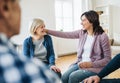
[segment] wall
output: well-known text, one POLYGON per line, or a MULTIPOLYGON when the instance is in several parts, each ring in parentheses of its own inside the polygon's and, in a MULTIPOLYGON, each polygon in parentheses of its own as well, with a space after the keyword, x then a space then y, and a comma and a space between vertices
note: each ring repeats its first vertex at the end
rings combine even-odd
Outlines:
POLYGON ((120 7, 119 3, 120 5, 120 0, 94 0, 94 8, 97 6, 107 5, 111 5, 112 7, 111 11, 112 15, 111 19, 113 20, 111 20, 113 24, 112 23, 113 27, 112 30, 114 31, 112 32, 114 36, 114 33, 120 34, 120 29, 119 31, 120 25, 119 26, 120 19, 120 15, 119 17, 120 13, 120 7))
POLYGON ((111 4, 112 5, 119 6, 120 7, 119 3, 120 5, 120 1, 118 0, 94 0, 95 4, 95 6, 96 6, 100 5, 98 6, 102 5, 106 5, 111 4))

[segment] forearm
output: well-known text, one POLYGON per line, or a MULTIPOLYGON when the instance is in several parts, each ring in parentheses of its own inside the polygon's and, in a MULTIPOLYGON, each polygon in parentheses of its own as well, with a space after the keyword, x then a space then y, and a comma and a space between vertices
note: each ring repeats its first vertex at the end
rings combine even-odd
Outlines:
POLYGON ((111 58, 110 56, 106 57, 102 58, 104 59, 93 61, 95 62, 92 62, 93 67, 96 68, 100 67, 104 67, 110 62, 111 58))
POLYGON ((55 56, 53 55, 52 54, 49 58, 49 63, 50 67, 51 65, 55 65, 55 56))
POLYGON ((117 55, 106 65, 98 75, 101 79, 102 78, 106 76, 120 67, 120 63, 119 65, 120 61, 120 54, 117 55))
POLYGON ((48 30, 47 33, 54 36, 64 38, 70 38, 74 39, 75 38, 79 38, 79 33, 80 31, 67 32, 58 31, 48 30))
POLYGON ((23 51, 23 55, 29 58, 30 58, 30 54, 28 50, 24 49, 23 51))

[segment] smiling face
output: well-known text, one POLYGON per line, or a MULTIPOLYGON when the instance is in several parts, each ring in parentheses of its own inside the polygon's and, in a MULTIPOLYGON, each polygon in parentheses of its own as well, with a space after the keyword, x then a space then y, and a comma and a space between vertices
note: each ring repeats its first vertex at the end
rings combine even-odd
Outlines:
POLYGON ((81 24, 82 25, 84 30, 88 30, 92 28, 93 27, 92 23, 89 22, 89 21, 85 16, 84 14, 81 18, 82 21, 81 24))
POLYGON ((47 35, 46 34, 46 32, 44 32, 45 26, 46 25, 43 24, 39 25, 36 29, 35 34, 41 36, 47 35))
POLYGON ((33 20, 32 24, 30 28, 30 32, 32 36, 42 36, 46 35, 46 32, 44 31, 45 27, 44 21, 38 18, 37 18, 33 19, 33 20))

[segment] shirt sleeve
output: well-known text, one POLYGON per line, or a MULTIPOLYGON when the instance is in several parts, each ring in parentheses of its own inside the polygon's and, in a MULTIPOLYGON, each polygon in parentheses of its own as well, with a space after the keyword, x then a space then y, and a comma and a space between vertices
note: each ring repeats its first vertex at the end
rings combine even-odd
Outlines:
POLYGON ((48 49, 49 47, 48 51, 49 61, 49 66, 55 65, 55 55, 53 46, 52 39, 49 35, 48 37, 48 41, 46 42, 49 42, 49 46, 48 49))
POLYGON ((100 73, 98 73, 98 75, 101 79, 109 74, 114 71, 118 69, 119 67, 120 69, 120 63, 119 65, 120 61, 120 54, 117 54, 106 66, 102 69, 100 73))
POLYGON ((70 32, 64 32, 60 31, 48 30, 48 34, 58 37, 64 38, 75 39, 79 38, 79 36, 82 31, 83 30, 78 30, 70 32))
POLYGON ((30 58, 30 46, 28 42, 28 38, 24 40, 23 47, 23 53, 26 57, 30 58))

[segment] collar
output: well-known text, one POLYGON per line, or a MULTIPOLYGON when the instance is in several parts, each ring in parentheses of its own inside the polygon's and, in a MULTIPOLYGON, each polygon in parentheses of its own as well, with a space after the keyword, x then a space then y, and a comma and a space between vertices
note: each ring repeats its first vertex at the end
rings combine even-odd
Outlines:
POLYGON ((6 45, 11 48, 15 48, 14 47, 13 45, 4 33, 0 33, 0 44, 6 45))
POLYGON ((0 42, 3 43, 7 43, 9 41, 7 37, 4 33, 0 33, 0 42))

